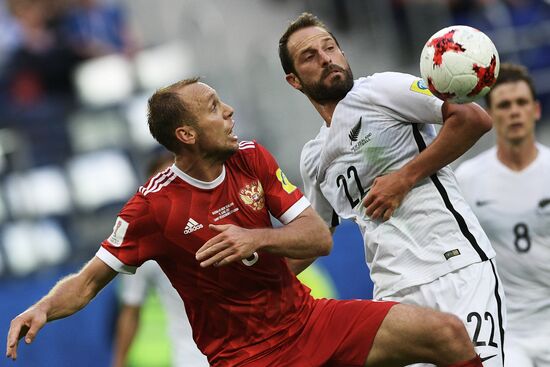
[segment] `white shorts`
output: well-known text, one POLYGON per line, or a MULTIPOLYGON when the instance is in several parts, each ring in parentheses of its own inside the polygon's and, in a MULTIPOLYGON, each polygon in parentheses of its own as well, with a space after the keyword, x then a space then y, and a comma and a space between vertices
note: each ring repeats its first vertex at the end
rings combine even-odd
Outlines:
MULTIPOLYGON (((384 300, 397 301, 406 304, 413 304, 427 307, 456 315, 463 321, 473 341, 476 351, 481 357, 484 367, 503 367, 504 356, 502 347, 506 322, 506 315, 502 285, 493 260, 473 264, 445 275, 430 283, 411 287, 384 298, 384 300)), ((413 366, 433 366, 429 364, 416 364, 413 366)), ((517 364, 513 367, 524 366, 521 364, 517 364)))
POLYGON ((542 335, 535 333, 529 336, 516 334, 511 332, 506 334, 505 343, 505 367, 515 367, 519 366, 524 367, 550 367, 550 337, 545 330, 546 335, 542 335))

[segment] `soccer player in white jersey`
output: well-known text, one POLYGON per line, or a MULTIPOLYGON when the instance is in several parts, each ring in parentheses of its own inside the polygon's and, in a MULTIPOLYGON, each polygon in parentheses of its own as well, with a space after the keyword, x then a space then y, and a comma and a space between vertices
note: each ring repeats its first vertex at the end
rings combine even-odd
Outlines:
POLYGON ((506 296, 506 305, 508 313, 508 328, 505 347, 507 367, 550 367, 550 150, 535 140, 535 125, 541 114, 541 109, 536 97, 533 81, 524 67, 511 64, 502 64, 495 86, 486 97, 487 108, 494 121, 496 136, 496 146, 459 166, 456 174, 463 193, 473 209, 495 248, 506 296))
POLYGON ((461 195, 453 173, 446 165, 460 156, 491 128, 491 119, 483 109, 475 104, 460 105, 443 102, 432 95, 419 78, 406 74, 392 72, 382 73, 354 80, 347 60, 331 32, 312 14, 304 13, 288 26, 279 43, 279 54, 287 82, 294 88, 305 94, 324 120, 318 136, 303 147, 300 165, 306 196, 328 224, 334 226, 338 217, 356 221, 362 231, 367 259, 374 285, 374 298, 421 305, 456 314, 463 320, 485 366, 502 366, 504 358, 502 344, 504 339, 505 315, 502 286, 498 277, 494 260, 495 252, 471 209, 461 195), (443 125, 437 135, 433 124, 443 125))

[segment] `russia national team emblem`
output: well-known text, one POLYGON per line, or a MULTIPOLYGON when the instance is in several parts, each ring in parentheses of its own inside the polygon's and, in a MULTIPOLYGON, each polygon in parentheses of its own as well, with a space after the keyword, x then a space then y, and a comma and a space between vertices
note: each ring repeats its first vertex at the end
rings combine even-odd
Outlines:
POLYGON ((265 203, 263 187, 259 181, 255 181, 246 185, 245 187, 240 190, 240 197, 243 202, 247 205, 251 207, 255 210, 260 210, 264 208, 264 203, 265 203))
POLYGON ((293 185, 279 167, 276 172, 276 176, 277 178, 281 183, 284 190, 289 194, 296 190, 296 186, 293 185))

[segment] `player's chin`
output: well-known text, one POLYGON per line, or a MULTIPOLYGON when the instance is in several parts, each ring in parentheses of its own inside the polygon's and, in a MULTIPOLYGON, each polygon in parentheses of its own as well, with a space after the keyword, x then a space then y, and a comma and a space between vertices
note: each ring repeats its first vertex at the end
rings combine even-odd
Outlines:
POLYGON ((231 154, 235 153, 239 148, 239 143, 237 139, 231 139, 227 146, 227 152, 231 154))
POLYGON ((344 74, 342 72, 338 71, 334 71, 325 77, 325 81, 330 85, 341 82, 344 78, 344 74))

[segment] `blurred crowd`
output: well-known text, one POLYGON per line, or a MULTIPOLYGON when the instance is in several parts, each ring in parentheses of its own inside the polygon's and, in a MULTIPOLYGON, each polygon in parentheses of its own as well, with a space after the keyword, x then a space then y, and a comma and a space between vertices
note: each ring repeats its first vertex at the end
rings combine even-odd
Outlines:
POLYGON ((113 53, 131 54, 132 46, 122 9, 115 5, 94 0, 5 0, 0 3, 0 26, 3 31, 0 37, 0 126, 14 129, 20 143, 18 154, 27 156, 14 157, 19 165, 39 165, 63 162, 71 154, 66 125, 67 117, 76 107, 75 90, 72 77, 76 66, 84 60, 113 53))

